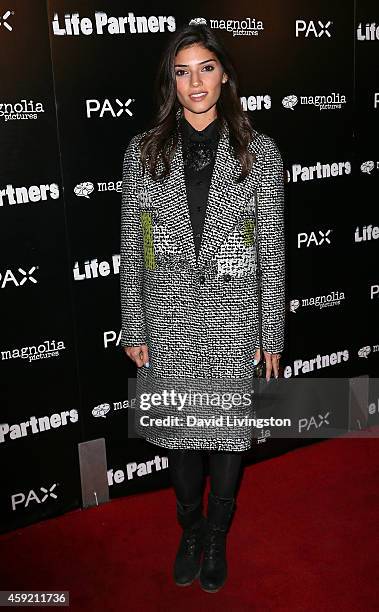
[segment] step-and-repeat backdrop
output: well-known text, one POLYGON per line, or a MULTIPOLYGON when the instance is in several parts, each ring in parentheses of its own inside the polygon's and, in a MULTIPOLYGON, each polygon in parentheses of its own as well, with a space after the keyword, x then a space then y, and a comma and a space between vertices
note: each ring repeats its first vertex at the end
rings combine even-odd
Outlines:
MULTIPOLYGON (((259 130, 273 137, 281 150, 287 174, 286 191, 287 296, 286 346, 282 359, 286 378, 377 376, 379 340, 377 317, 379 294, 378 257, 379 222, 377 200, 379 181, 378 125, 379 109, 378 55, 379 43, 379 8, 374 0, 337 2, 288 0, 190 2, 190 6, 173 2, 66 0, 0 1, 0 52, 1 74, 0 107, 0 289, 1 317, 0 355, 1 379, 0 438, 1 468, 0 504, 2 532, 83 507, 79 444, 104 439, 110 498, 169 486, 166 450, 128 436, 129 378, 135 377, 135 367, 122 351, 119 280, 121 177, 123 155, 130 138, 147 127, 154 107, 153 84, 160 55, 173 31, 194 17, 204 17, 228 48, 239 72, 241 104, 259 130)), ((306 443, 302 440, 271 440, 253 445, 251 463, 306 443)), ((334 420, 332 409, 326 417, 310 402, 299 426, 311 432, 334 420)), ((369 411, 374 418, 379 408, 377 393, 371 393, 369 411)))

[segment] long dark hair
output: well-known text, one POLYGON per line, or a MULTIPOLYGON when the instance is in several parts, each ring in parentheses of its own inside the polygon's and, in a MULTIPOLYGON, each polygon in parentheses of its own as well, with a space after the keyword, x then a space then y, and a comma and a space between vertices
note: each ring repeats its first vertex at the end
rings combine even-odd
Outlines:
POLYGON ((152 123, 153 127, 147 131, 140 143, 141 161, 144 169, 148 168, 154 180, 166 177, 170 171, 170 164, 178 142, 178 134, 176 114, 180 106, 176 93, 176 77, 174 67, 176 54, 183 48, 198 43, 214 53, 220 62, 229 79, 222 86, 220 95, 216 103, 217 115, 220 120, 221 130, 227 124, 229 128, 229 139, 235 156, 241 164, 241 173, 237 181, 243 180, 250 171, 255 155, 250 153, 248 146, 252 138, 252 126, 248 117, 242 109, 238 91, 237 74, 232 62, 223 46, 217 39, 211 29, 204 24, 195 24, 181 27, 170 40, 161 58, 155 83, 155 99, 157 103, 157 109, 152 123), (156 172, 159 160, 163 165, 163 169, 160 175, 156 172))

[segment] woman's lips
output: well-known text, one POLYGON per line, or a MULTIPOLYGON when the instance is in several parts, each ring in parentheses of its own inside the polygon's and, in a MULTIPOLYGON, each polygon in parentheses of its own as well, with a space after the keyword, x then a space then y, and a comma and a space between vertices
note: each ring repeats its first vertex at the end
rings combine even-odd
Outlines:
POLYGON ((208 92, 199 92, 199 94, 192 94, 188 97, 190 97, 192 101, 201 101, 206 97, 207 93, 208 92))

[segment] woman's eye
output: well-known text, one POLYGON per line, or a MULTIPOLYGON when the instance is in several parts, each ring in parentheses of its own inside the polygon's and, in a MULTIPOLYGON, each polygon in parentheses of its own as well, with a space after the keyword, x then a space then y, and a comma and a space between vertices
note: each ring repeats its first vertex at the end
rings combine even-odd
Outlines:
MULTIPOLYGON (((203 67, 202 70, 209 71, 213 71, 215 69, 213 65, 207 65, 203 67)), ((182 73, 185 73, 185 71, 181 69, 180 69, 175 72, 176 76, 181 76, 182 73)))

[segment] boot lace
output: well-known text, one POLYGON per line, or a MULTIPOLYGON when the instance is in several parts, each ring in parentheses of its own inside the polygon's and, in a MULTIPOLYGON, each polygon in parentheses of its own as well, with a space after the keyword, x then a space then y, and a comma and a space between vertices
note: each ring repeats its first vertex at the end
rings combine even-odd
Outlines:
POLYGON ((221 555, 223 551, 225 535, 224 532, 219 531, 215 530, 210 530, 207 534, 204 545, 204 558, 208 560, 213 560, 217 558, 221 555))
POLYGON ((188 528, 183 535, 183 557, 188 558, 194 556, 199 540, 201 536, 201 526, 196 528, 188 528))

